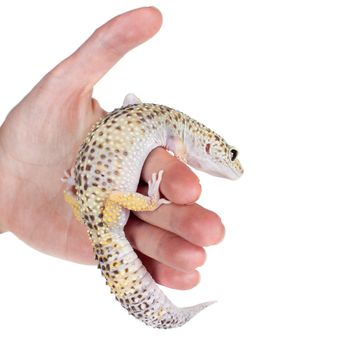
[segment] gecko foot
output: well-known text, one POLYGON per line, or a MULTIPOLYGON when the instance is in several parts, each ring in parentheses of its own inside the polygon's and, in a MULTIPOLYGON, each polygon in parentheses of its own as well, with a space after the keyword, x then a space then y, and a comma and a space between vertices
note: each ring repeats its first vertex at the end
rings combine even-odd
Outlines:
POLYGON ((159 187, 162 179, 163 171, 162 169, 158 174, 153 173, 150 181, 148 181, 148 197, 140 193, 124 192, 120 192, 116 191, 111 193, 107 199, 105 206, 107 208, 111 207, 111 203, 120 207, 123 208, 134 211, 153 211, 163 204, 168 204, 172 202, 160 197, 159 187))
POLYGON ((72 169, 67 170, 64 172, 64 176, 61 179, 61 181, 71 186, 75 186, 74 173, 74 168, 70 168, 72 169))
POLYGON ((159 189, 162 178, 164 172, 165 171, 161 170, 157 173, 153 173, 150 181, 148 181, 148 196, 155 202, 157 202, 157 207, 158 207, 163 204, 168 204, 172 203, 170 201, 163 198, 160 198, 160 193, 159 189))

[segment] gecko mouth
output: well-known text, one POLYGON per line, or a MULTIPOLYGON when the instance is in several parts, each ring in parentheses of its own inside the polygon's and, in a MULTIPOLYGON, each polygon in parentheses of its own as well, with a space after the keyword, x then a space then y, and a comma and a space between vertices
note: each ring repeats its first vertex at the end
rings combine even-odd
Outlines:
POLYGON ((231 162, 229 169, 229 173, 227 177, 232 180, 235 180, 239 178, 243 175, 244 171, 244 170, 239 160, 237 159, 236 158, 232 164, 231 162))

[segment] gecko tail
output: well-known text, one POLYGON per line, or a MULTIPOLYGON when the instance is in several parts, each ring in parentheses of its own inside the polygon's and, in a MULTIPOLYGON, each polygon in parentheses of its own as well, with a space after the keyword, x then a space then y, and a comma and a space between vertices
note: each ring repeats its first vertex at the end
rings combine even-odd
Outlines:
POLYGON ((193 306, 180 308, 181 311, 188 314, 190 318, 189 319, 193 317, 200 312, 209 306, 214 304, 218 301, 209 301, 207 302, 201 303, 193 306))
POLYGON ((161 328, 166 329, 180 327, 184 325, 200 312, 205 309, 209 306, 217 302, 218 301, 211 301, 202 303, 187 307, 178 307, 171 303, 164 294, 166 301, 161 308, 162 309, 166 304, 166 307, 161 317, 156 320, 152 319, 150 323, 146 322, 145 323, 155 328, 161 328))
POLYGON ((172 328, 181 327, 189 321, 200 312, 212 304, 216 303, 216 301, 210 301, 187 307, 177 307, 173 304, 167 299, 167 302, 160 307, 161 310, 164 310, 160 318, 154 319, 154 318, 148 321, 144 322, 149 325, 155 328, 168 329, 172 328), (166 305, 166 308, 162 308, 166 305))
POLYGON ((187 307, 178 308, 179 312, 183 314, 184 315, 183 319, 186 321, 182 324, 184 324, 194 317, 195 316, 200 312, 205 309, 209 306, 214 304, 218 301, 210 301, 206 302, 191 306, 187 307))
POLYGON ((214 302, 207 302, 192 306, 180 308, 172 303, 158 286, 142 263, 126 238, 124 232, 115 233, 105 236, 103 242, 94 244, 95 253, 102 273, 106 280, 106 284, 111 288, 111 291, 124 308, 133 316, 151 327, 165 329, 179 327, 185 324, 197 314, 214 302))

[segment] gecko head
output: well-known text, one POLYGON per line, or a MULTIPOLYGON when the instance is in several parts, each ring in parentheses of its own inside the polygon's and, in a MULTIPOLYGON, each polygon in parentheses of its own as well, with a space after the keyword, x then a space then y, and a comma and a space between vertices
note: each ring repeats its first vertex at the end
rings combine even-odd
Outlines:
POLYGON ((210 133, 210 137, 206 137, 202 140, 196 140, 196 146, 189 150, 187 159, 188 164, 197 169, 212 175, 233 180, 238 179, 243 173, 243 169, 238 159, 238 153, 237 149, 229 145, 222 137, 212 132, 210 133))

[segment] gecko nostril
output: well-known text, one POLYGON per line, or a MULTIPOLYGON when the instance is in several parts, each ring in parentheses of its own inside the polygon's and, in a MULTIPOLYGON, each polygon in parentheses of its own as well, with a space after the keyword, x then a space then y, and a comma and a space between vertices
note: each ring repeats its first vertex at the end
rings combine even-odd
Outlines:
POLYGON ((210 154, 210 152, 211 144, 207 143, 209 144, 206 144, 205 149, 206 153, 209 154, 210 154))

